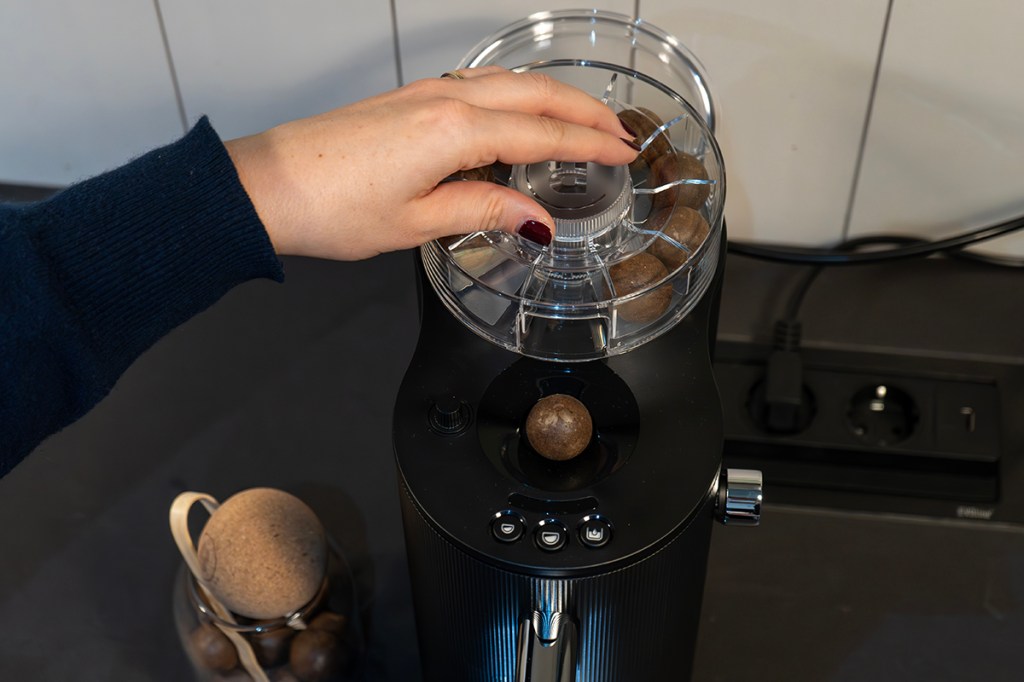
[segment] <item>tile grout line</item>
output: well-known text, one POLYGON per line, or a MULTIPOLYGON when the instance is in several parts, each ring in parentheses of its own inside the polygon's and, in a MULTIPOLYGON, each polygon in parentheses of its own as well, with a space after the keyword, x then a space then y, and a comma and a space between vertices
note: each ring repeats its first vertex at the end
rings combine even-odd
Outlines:
POLYGON ((852 182, 842 228, 841 241, 846 242, 849 238, 849 233, 852 221, 854 205, 858 189, 875 102, 893 9, 894 0, 888 0, 878 52, 872 79, 859 147, 855 163, 852 182))
POLYGON ((180 121, 184 135, 188 132, 188 122, 183 99, 170 47, 165 25, 160 6, 160 0, 153 0, 154 7, 163 44, 165 55, 169 70, 176 101, 180 121))
POLYGON ((395 63, 397 82, 399 87, 404 86, 404 77, 402 69, 401 52, 400 47, 397 15, 396 0, 389 0, 392 28, 395 63))

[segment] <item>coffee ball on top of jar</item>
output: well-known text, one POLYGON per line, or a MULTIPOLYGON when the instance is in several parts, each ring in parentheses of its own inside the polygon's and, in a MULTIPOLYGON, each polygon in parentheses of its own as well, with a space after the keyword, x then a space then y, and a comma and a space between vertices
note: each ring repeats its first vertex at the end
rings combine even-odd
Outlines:
POLYGON ((526 421, 526 434, 531 447, 539 454, 549 460, 564 461, 572 459, 582 453, 590 443, 593 433, 593 423, 589 412, 584 404, 573 396, 562 394, 552 394, 539 400, 530 411, 526 421))
POLYGON ((687 206, 678 206, 674 209, 665 209, 650 218, 647 228, 657 230, 675 242, 678 246, 661 237, 656 238, 650 245, 648 252, 660 260, 670 273, 687 261, 690 255, 704 242, 710 231, 708 223, 700 212, 687 206))
MULTIPOLYGON (((610 267, 609 272, 615 296, 619 298, 625 297, 648 288, 668 276, 668 271, 663 263, 656 257, 646 252, 640 252, 610 267)), ((669 282, 631 300, 616 304, 619 316, 627 322, 646 323, 656 320, 668 310, 672 297, 672 288, 669 282)))
POLYGON ((202 582, 223 605, 235 614, 254 619, 272 619, 289 615, 310 602, 318 593, 326 575, 328 551, 325 533, 315 513, 299 499, 283 491, 269 488, 256 488, 236 493, 215 510, 201 533, 198 545, 198 557, 202 582))
POLYGON ((701 207, 710 194, 709 176, 705 167, 697 157, 682 151, 675 152, 658 158, 652 165, 649 183, 652 188, 657 188, 682 180, 696 180, 701 182, 691 184, 683 183, 669 187, 653 195, 652 202, 652 211, 656 212, 681 205, 696 209, 701 207))

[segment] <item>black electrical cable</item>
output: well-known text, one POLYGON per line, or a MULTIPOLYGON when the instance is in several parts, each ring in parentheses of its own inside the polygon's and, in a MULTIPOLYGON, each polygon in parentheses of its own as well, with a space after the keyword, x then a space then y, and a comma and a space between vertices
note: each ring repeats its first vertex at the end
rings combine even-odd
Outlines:
MULTIPOLYGON (((1024 229, 1024 216, 992 225, 983 227, 950 237, 933 241, 918 238, 883 235, 868 236, 864 239, 907 239, 913 242, 897 248, 866 252, 853 252, 839 248, 827 249, 800 247, 776 247, 729 239, 728 248, 731 254, 777 262, 805 265, 853 265, 886 262, 933 255, 939 253, 959 250, 1024 229)), ((975 260, 996 264, 1001 260, 997 257, 981 256, 971 253, 975 260)))
MULTIPOLYGON (((811 287, 826 266, 820 264, 811 267, 797 285, 791 295, 787 305, 784 319, 790 321, 797 321, 803 301, 811 287)), ((838 245, 835 250, 853 252, 862 247, 890 244, 905 245, 919 243, 925 241, 919 238, 890 235, 879 235, 877 236, 866 236, 852 239, 838 245)))

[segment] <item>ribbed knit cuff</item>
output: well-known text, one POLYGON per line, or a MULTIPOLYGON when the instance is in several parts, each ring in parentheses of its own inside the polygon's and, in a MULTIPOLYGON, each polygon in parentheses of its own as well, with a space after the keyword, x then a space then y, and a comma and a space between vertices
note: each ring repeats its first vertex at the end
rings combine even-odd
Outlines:
POLYGON ((140 354, 168 331, 214 303, 235 285, 257 277, 283 281, 283 269, 221 141, 204 116, 188 134, 176 143, 154 150, 120 168, 74 186, 39 205, 32 238, 51 263, 67 307, 78 320, 106 370, 113 373, 112 382, 140 354))

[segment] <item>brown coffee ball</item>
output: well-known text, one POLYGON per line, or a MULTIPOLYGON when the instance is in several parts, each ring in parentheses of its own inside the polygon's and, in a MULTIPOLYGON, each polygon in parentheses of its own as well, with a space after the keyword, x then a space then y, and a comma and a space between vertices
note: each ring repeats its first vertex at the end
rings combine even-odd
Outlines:
POLYGON ((325 611, 314 617, 309 623, 308 628, 313 629, 324 630, 340 637, 344 634, 347 628, 348 620, 345 615, 327 611, 325 611))
POLYGON ((292 642, 289 660, 290 667, 296 676, 303 682, 323 682, 336 679, 351 664, 351 655, 347 646, 339 637, 325 630, 306 629, 298 633, 292 642))
POLYGON ((200 664, 207 669, 220 672, 226 672, 235 668, 239 662, 237 651, 233 644, 226 635, 215 626, 209 623, 203 623, 190 634, 190 643, 193 651, 200 664))
MULTIPOLYGON (((619 119, 629 127, 636 135, 635 142, 642 145, 664 122, 652 111, 642 106, 635 109, 626 109, 618 113, 619 119)), ((668 135, 668 131, 664 131, 653 139, 649 145, 630 166, 630 170, 636 172, 654 163, 656 159, 671 152, 672 148, 668 135)))
MULTIPOLYGON (((653 189, 678 180, 687 179, 708 180, 709 176, 706 169, 699 159, 688 153, 679 151, 659 158, 652 163, 650 184, 653 189)), ((710 184, 681 184, 669 188, 653 195, 652 204, 652 212, 656 212, 679 205, 686 206, 696 209, 702 206, 710 193, 710 184)))
POLYGON ((550 460, 561 461, 572 459, 584 451, 592 438, 593 430, 592 417, 583 403, 571 396, 563 394, 553 394, 538 401, 531 410, 526 420, 526 434, 531 447, 540 455, 550 460))
POLYGON ((266 667, 272 667, 283 664, 287 659, 291 642, 297 631, 286 625, 282 625, 266 631, 252 633, 249 637, 254 653, 261 664, 266 667))
POLYGON ((255 488, 233 495, 213 513, 202 532, 198 545, 201 578, 216 598, 235 614, 256 619, 271 619, 288 615, 306 604, 317 594, 324 578, 327 562, 327 546, 324 531, 315 513, 298 498, 279 490, 267 488, 255 488))
MULTIPOLYGON (((616 297, 623 297, 642 290, 665 278, 668 274, 666 267, 658 258, 645 252, 640 252, 608 269, 616 297)), ((650 322, 660 317, 670 306, 672 295, 672 288, 670 284, 665 284, 633 300, 617 304, 617 309, 620 317, 629 322, 643 323, 650 322)))
POLYGON ((494 174, 492 166, 488 165, 472 169, 456 172, 449 177, 450 180, 461 181, 473 181, 494 182, 494 174))
POLYGON ((301 682, 297 676, 286 667, 281 667, 272 671, 269 677, 272 682, 301 682))
MULTIPOLYGON (((680 244, 689 248, 691 253, 703 243, 710 231, 707 221, 697 210, 684 206, 678 206, 673 210, 667 209, 654 217, 651 222, 652 229, 659 229, 664 234, 680 244)), ((648 252, 658 258, 670 273, 684 263, 689 257, 688 253, 663 239, 657 238, 652 242, 648 252)))

